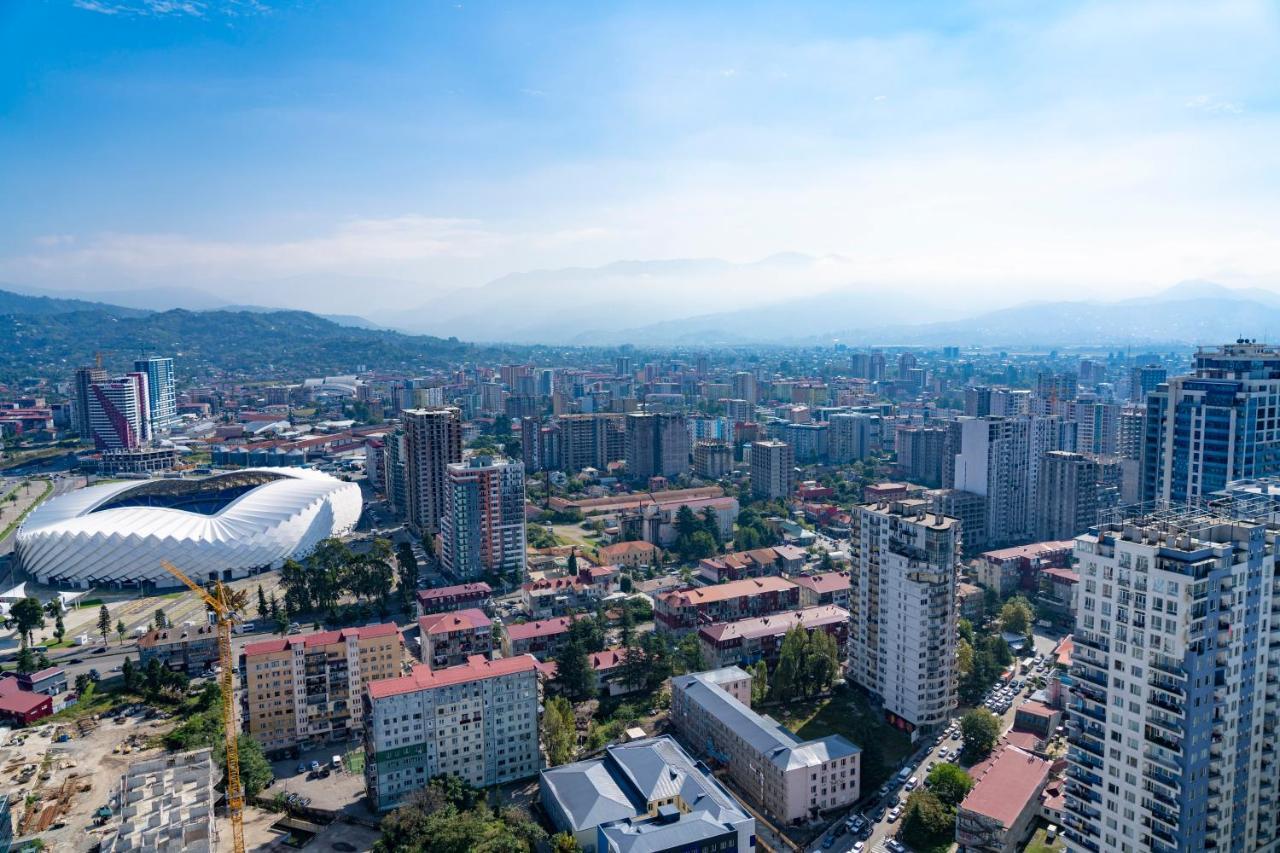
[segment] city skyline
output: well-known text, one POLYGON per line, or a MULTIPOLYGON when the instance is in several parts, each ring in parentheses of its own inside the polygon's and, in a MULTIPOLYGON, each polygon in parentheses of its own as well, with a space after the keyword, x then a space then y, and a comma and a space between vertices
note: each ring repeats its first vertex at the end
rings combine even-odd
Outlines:
MULTIPOLYGON (((1275 285, 1275 239, 1259 226, 1275 218, 1275 76, 1266 72, 1280 40, 1275 10, 1265 4, 1073 4, 1035 10, 921 3, 882 9, 836 5, 679 8, 671 6, 478 10, 467 4, 387 5, 353 20, 337 8, 244 3, 83 0, 6 6, 0 31, 9 67, 0 95, 8 120, 0 138, 10 190, 1 208, 0 282, 67 293, 191 287, 226 300, 387 317, 515 273, 678 259, 721 259, 728 269, 695 265, 667 286, 687 295, 689 312, 708 310, 698 292, 738 308, 837 289, 866 293, 909 286, 915 313, 994 307, 1033 299, 1142 296, 1191 278, 1267 289, 1275 285)), ((514 284, 546 293, 567 292, 567 272, 514 284)))

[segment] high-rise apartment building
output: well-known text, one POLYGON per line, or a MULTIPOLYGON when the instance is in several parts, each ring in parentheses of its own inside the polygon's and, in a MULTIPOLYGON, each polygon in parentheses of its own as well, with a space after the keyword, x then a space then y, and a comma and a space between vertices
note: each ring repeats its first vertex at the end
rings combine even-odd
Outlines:
POLYGON ((440 527, 442 545, 441 560, 445 573, 457 581, 473 580, 489 574, 505 577, 515 582, 523 580, 526 544, 524 470, 522 462, 481 456, 447 466, 445 493, 445 508, 440 527))
POLYGON ((628 476, 642 481, 655 476, 673 478, 688 472, 690 467, 691 441, 685 415, 677 413, 631 413, 625 416, 625 456, 628 476))
POLYGON ((994 417, 976 418, 963 417, 951 422, 947 462, 952 462, 950 481, 944 481, 944 486, 985 496, 988 504, 985 537, 988 547, 1030 538, 1030 516, 1032 485, 1030 419, 994 417))
POLYGON ((902 476, 910 482, 936 488, 942 483, 943 460, 946 446, 947 428, 942 426, 922 426, 900 425, 896 429, 895 447, 898 467, 902 476))
POLYGON ((447 473, 448 466, 462 461, 461 418, 460 411, 452 406, 430 409, 411 409, 403 413, 405 440, 405 517, 411 530, 417 535, 431 535, 439 530, 440 520, 444 516, 447 473))
POLYGON ((1147 395, 1154 391, 1168 379, 1168 372, 1165 367, 1153 364, 1134 368, 1130 371, 1130 401, 1144 405, 1147 395))
POLYGON ((927 500, 908 499, 854 507, 850 544, 853 561, 851 583, 851 621, 848 676, 882 699, 888 721, 910 732, 943 725, 957 702, 958 674, 956 663, 957 579, 959 560, 959 524, 955 519, 929 512, 927 500))
POLYGON ((539 743, 539 707, 537 661, 528 654, 492 660, 476 655, 461 665, 433 671, 426 664, 413 667, 412 674, 369 683, 364 695, 365 775, 367 796, 378 811, 384 812, 396 807, 406 794, 423 788, 435 775, 454 775, 478 789, 531 777, 541 770, 539 743))
POLYGON ((1097 522, 1101 469, 1099 463, 1081 454, 1065 451, 1049 451, 1041 460, 1035 510, 1035 538, 1040 541, 1071 539, 1087 530, 1097 522))
POLYGON ((303 635, 297 635, 246 644, 242 653, 241 665, 246 687, 245 707, 249 731, 268 753, 296 746, 349 739, 361 732, 363 713, 360 692, 368 682, 400 675, 404 648, 397 625, 389 623, 303 635))
POLYGON ((1195 354, 1193 375, 1170 378, 1147 396, 1141 481, 1143 501, 1183 505, 1223 489, 1229 481, 1280 474, 1280 350, 1246 340, 1213 349, 1201 349, 1195 354))
POLYGON ((93 436, 90 418, 91 385, 100 382, 105 382, 108 378, 108 373, 100 367, 85 366, 77 369, 75 376, 75 420, 78 433, 83 441, 91 441, 93 436))
POLYGON ((129 449, 141 447, 152 439, 150 424, 147 375, 135 372, 111 379, 90 383, 88 390, 88 419, 90 434, 97 450, 129 449))
POLYGON ((755 406, 759 400, 756 377, 753 373, 743 371, 734 374, 732 378, 733 397, 745 401, 751 406, 755 406))
POLYGON ((618 451, 623 442, 618 441, 614 436, 623 432, 623 416, 614 414, 577 414, 557 417, 555 438, 558 443, 558 467, 568 473, 575 474, 588 467, 604 471, 609 463, 622 457, 618 451))
POLYGON ((769 440, 751 442, 750 452, 750 471, 751 489, 753 497, 760 499, 787 499, 795 489, 795 462, 792 447, 785 442, 769 440))
POLYGON ((882 445, 883 419, 878 415, 860 412, 844 412, 831 415, 828 421, 828 457, 832 464, 846 464, 864 459, 880 450, 882 445))
POLYGON ((1274 851, 1278 846, 1276 798, 1280 775, 1275 749, 1280 659, 1280 590, 1275 589, 1276 532, 1267 524, 1183 507, 1101 524, 1075 541, 1074 553, 1080 578, 1072 663, 1064 821, 1071 849, 1113 853, 1173 853, 1274 851))
POLYGON ((1117 450, 1117 455, 1126 459, 1141 460, 1145 436, 1145 406, 1127 406, 1121 410, 1119 418, 1117 450))
POLYGON ((1069 420, 1074 421, 1077 425, 1076 448, 1078 452, 1111 456, 1118 455, 1120 439, 1120 420, 1121 408, 1119 404, 1103 400, 1090 396, 1069 402, 1067 406, 1069 420))
POLYGON ((139 359, 134 362, 135 371, 147 375, 149 415, 153 432, 167 432, 177 423, 177 409, 176 386, 173 358, 154 356, 144 359, 139 359))
POLYGON ((693 470, 696 475, 705 479, 719 479, 728 475, 733 467, 733 456, 732 449, 728 442, 715 439, 703 439, 696 442, 694 448, 694 461, 693 470))

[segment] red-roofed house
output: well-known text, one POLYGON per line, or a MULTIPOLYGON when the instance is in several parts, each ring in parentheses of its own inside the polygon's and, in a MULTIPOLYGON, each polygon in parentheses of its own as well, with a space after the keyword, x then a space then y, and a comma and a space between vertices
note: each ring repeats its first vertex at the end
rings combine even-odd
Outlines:
POLYGON ((417 591, 416 596, 419 615, 476 607, 484 609, 489 606, 492 594, 492 590, 489 584, 482 582, 473 582, 451 586, 417 591))
POLYGON ((596 557, 604 565, 618 565, 631 569, 655 564, 660 549, 652 543, 641 541, 628 541, 600 547, 596 551, 596 557))
POLYGON ((617 566, 589 566, 581 569, 575 577, 544 578, 522 584, 521 595, 524 612, 532 618, 541 619, 567 614, 577 609, 594 609, 601 600, 619 589, 620 573, 617 566))
POLYGON ((1018 588, 1029 590, 1038 589, 1038 575, 1041 570, 1051 567, 1067 567, 1074 547, 1072 540, 1042 542, 982 552, 973 563, 973 569, 979 583, 988 588, 995 589, 1003 596, 1011 594, 1018 588))
POLYGON ((588 618, 584 613, 574 617, 562 617, 506 625, 502 642, 503 653, 506 658, 523 654, 531 654, 544 661, 555 656, 567 640, 570 625, 575 619, 588 618))
POLYGON ((846 609, 829 604, 800 610, 709 625, 699 629, 698 636, 704 659, 711 669, 735 665, 750 665, 763 658, 771 666, 777 662, 780 646, 787 631, 798 626, 809 632, 821 630, 835 638, 840 660, 845 657, 850 615, 846 609))
POLYGON ((956 842, 964 848, 997 853, 1015 853, 1029 834, 1040 807, 1041 795, 1050 777, 1051 763, 1015 746, 1003 745, 986 760, 970 769, 970 774, 975 778, 975 784, 958 808, 956 823, 956 842))
POLYGON ((462 665, 434 670, 424 665, 415 666, 408 675, 370 682, 364 690, 369 711, 364 730, 366 793, 378 812, 395 808, 407 793, 423 788, 432 777, 443 774, 455 775, 474 787, 488 787, 531 777, 540 770, 538 674, 534 657, 526 655, 490 660, 477 654, 462 665))
POLYGON ((802 607, 814 607, 822 605, 833 605, 848 610, 851 593, 851 576, 849 572, 832 571, 810 575, 793 576, 789 578, 800 587, 800 603, 802 607))
POLYGON ((345 740, 362 730, 361 688, 371 681, 400 675, 404 648, 399 629, 393 622, 385 624, 290 636, 245 645, 240 662, 246 681, 246 706, 249 730, 268 752, 332 740, 345 740))
POLYGON ((433 669, 437 669, 464 664, 472 655, 491 656, 493 649, 492 622, 484 612, 477 608, 426 615, 418 618, 420 637, 420 653, 423 662, 433 669))
POLYGON ((1033 733, 1043 740, 1047 740, 1061 723, 1061 711, 1037 701, 1027 701, 1015 709, 1014 729, 1033 733))
MULTIPOLYGON (((52 696, 18 689, 14 689, 0 696, 0 719, 6 723, 17 726, 27 725, 53 714, 52 696)), ((0 683, 17 680, 5 678, 0 683)))
POLYGON ((799 609, 799 587, 791 581, 780 577, 766 576, 711 586, 672 591, 658 596, 655 602, 655 628, 660 631, 686 633, 711 624, 799 609))

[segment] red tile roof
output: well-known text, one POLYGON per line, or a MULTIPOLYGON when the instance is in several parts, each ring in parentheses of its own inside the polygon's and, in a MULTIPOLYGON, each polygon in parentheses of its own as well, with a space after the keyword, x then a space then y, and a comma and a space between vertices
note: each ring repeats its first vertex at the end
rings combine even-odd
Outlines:
POLYGON ((990 758, 969 770, 976 782, 959 808, 996 820, 1006 828, 1012 827, 1029 801, 1037 797, 1049 775, 1051 763, 1016 747, 1006 745, 990 758))
POLYGON ((751 596, 771 592, 779 592, 794 588, 795 584, 788 580, 774 576, 746 579, 707 587, 679 590, 666 593, 661 596, 663 600, 677 605, 690 606, 721 601, 733 598, 751 596))
POLYGON ((1070 583, 1079 583, 1080 577, 1078 572, 1070 569, 1057 567, 1048 567, 1041 570, 1041 574, 1070 583))
POLYGON ((808 588, 819 594, 841 590, 849 590, 851 586, 851 577, 849 572, 832 571, 818 574, 791 577, 792 581, 798 585, 808 588))
POLYGON ((392 622, 375 625, 298 635, 248 644, 244 648, 243 653, 247 658, 256 655, 284 651, 300 645, 304 648, 333 644, 345 641, 349 638, 364 639, 398 635, 399 627, 392 622))
POLYGON ((581 614, 575 617, 562 617, 546 620, 512 624, 505 627, 509 641, 523 640, 537 637, 552 636, 568 631, 571 623, 574 619, 587 618, 587 614, 581 614))
POLYGON ((1017 707, 1017 711, 1048 719, 1057 713, 1056 710, 1038 701, 1028 701, 1017 707))
POLYGON ((466 664, 435 670, 425 665, 414 666, 411 675, 371 681, 367 686, 370 699, 377 699, 484 679, 526 672, 535 672, 537 660, 531 655, 526 655, 489 660, 480 655, 470 656, 466 664))
POLYGON ((589 655, 589 661, 592 668, 597 671, 612 669, 624 664, 626 656, 626 650, 621 647, 613 647, 589 655))
POLYGON ((419 628, 423 635, 456 631, 488 628, 493 624, 483 611, 477 608, 470 608, 462 610, 422 616, 418 620, 419 628))
POLYGON ((810 630, 827 625, 849 621, 850 615, 846 609, 832 605, 823 605, 805 609, 786 612, 770 616, 746 618, 734 621, 717 623, 701 628, 699 633, 716 642, 739 638, 751 638, 784 634, 793 627, 800 626, 810 630))
POLYGON ((1055 650, 1056 660, 1057 664, 1069 667, 1072 662, 1072 656, 1074 648, 1074 642, 1071 635, 1067 635, 1060 642, 1058 646, 1055 650))

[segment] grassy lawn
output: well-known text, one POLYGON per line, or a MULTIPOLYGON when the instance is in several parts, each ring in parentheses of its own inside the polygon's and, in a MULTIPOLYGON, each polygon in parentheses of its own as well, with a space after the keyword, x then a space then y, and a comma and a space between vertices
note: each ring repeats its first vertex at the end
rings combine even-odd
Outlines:
POLYGON ((363 749, 355 749, 346 753, 344 757, 344 763, 347 770, 352 773, 357 774, 362 774, 364 769, 365 759, 365 755, 363 749))
POLYGON ((912 750, 909 735, 888 726, 872 707, 865 695, 856 689, 846 686, 835 690, 830 698, 762 706, 761 712, 770 714, 803 739, 808 740, 835 734, 842 735, 863 750, 862 760, 863 790, 869 792, 880 786, 893 773, 897 766, 912 750))
POLYGON ((1060 853, 1066 849, 1060 835, 1055 841, 1051 843, 1047 841, 1047 833, 1045 828, 1040 828, 1035 833, 1025 849, 1025 853, 1060 853))
POLYGON ((76 703, 42 721, 55 723, 72 722, 78 719, 95 714, 107 714, 118 705, 127 704, 128 700, 119 694, 105 691, 99 692, 95 686, 90 686, 76 703))

